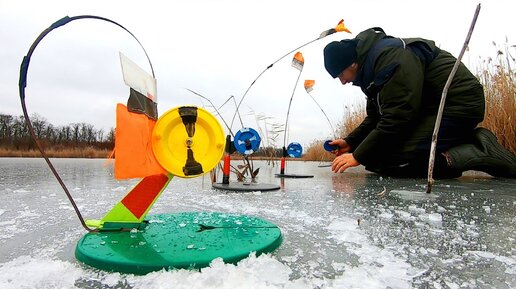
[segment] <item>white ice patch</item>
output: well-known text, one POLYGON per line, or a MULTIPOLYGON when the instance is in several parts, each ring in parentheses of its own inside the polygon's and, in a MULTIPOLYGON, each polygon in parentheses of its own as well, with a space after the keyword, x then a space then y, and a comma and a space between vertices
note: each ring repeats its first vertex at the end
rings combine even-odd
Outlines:
POLYGON ((350 218, 341 218, 341 219, 331 222, 327 229, 332 233, 330 237, 334 239, 339 243, 352 243, 359 244, 367 242, 367 237, 361 233, 358 229, 358 221, 350 218))
POLYGON ((57 208, 60 210, 73 210, 73 207, 70 205, 61 205, 57 208))
MULTIPOLYGON (((268 288, 273 289, 277 288, 292 289, 314 288, 310 281, 300 280, 290 281, 289 277, 292 272, 290 268, 267 254, 263 254, 258 257, 252 255, 236 264, 226 264, 219 258, 214 260, 209 266, 198 271, 192 270, 178 270, 153 272, 142 276, 111 273, 93 270, 84 270, 72 263, 48 258, 36 258, 28 256, 22 256, 0 265, 0 288, 5 289, 34 288, 43 289, 66 288, 77 288, 76 284, 84 281, 96 283, 94 288, 114 288, 119 284, 127 283, 132 288, 193 288, 215 288, 219 289, 240 288, 268 288)), ((321 279, 317 283, 324 283, 321 279)))
MULTIPOLYGON (((358 267, 354 267, 348 266, 343 275, 335 278, 330 286, 323 288, 354 288, 373 289, 396 288, 401 289, 408 288, 412 288, 411 279, 407 274, 407 272, 410 268, 409 264, 405 262, 389 262, 386 264, 381 264, 385 266, 379 266, 375 264, 365 264, 358 267), (395 267, 386 267, 391 265, 395 267)), ((382 262, 387 260, 378 260, 382 262)))
POLYGON ((4 214, 5 212, 5 210, 0 209, 0 216, 4 214))
POLYGON ((497 255, 491 252, 481 251, 467 251, 464 253, 468 254, 473 255, 479 258, 488 259, 492 259, 497 261, 505 265, 506 268, 505 273, 513 275, 516 275, 516 259, 512 256, 503 256, 497 255))
POLYGON ((441 214, 439 213, 430 213, 428 216, 429 221, 432 222, 438 222, 438 223, 442 222, 442 218, 443 219, 441 214))
POLYGON ((392 220, 393 216, 393 214, 387 212, 383 212, 378 216, 381 218, 387 220, 392 220))
POLYGON ((481 251, 468 251, 465 253, 473 254, 479 257, 487 259, 494 259, 505 264, 506 265, 511 266, 515 266, 516 264, 516 259, 512 257, 500 256, 495 254, 491 252, 481 251))
POLYGON ((410 213, 402 210, 394 210, 395 214, 398 215, 401 220, 407 221, 411 221, 415 219, 416 218, 412 217, 410 213))
POLYGON ((42 215, 34 212, 35 211, 27 210, 23 210, 25 211, 20 211, 18 216, 16 217, 18 218, 22 218, 22 219, 26 218, 33 219, 41 216, 42 215))
POLYGON ((200 271, 179 270, 154 272, 143 276, 127 276, 128 283, 136 288, 173 288, 177 289, 204 288, 230 289, 237 288, 297 288, 288 285, 292 283, 289 279, 291 273, 291 269, 277 260, 272 258, 268 254, 264 254, 257 257, 253 255, 241 261, 236 265, 228 264, 224 263, 220 258, 213 260, 209 267, 204 268, 200 271))
POLYGON ((27 230, 25 227, 17 225, 17 221, 14 219, 8 219, 10 220, 0 221, 0 232, 1 232, 0 236, 0 240, 7 239, 7 240, 12 238, 17 234, 26 232, 27 230))
POLYGON ((111 191, 118 192, 122 192, 126 190, 126 187, 124 186, 118 186, 118 187, 111 189, 111 191))
POLYGON ((370 243, 367 237, 360 230, 356 220, 349 218, 343 218, 332 222, 327 229, 334 235, 330 236, 335 239, 340 243, 355 244, 347 249, 359 257, 359 266, 344 265, 345 269, 342 275, 336 277, 328 288, 411 288, 412 277, 410 277, 410 271, 414 271, 409 263, 395 255, 393 251, 385 248, 380 248, 370 243))
POLYGON ((426 212, 425 209, 421 208, 419 208, 415 205, 409 205, 408 207, 409 211, 411 211, 415 213, 421 214, 426 212))
POLYGON ((75 288, 75 282, 83 273, 81 269, 74 267, 72 263, 57 260, 33 258, 28 256, 21 256, 13 260, 0 265, 0 288, 5 289, 34 288, 42 289, 65 288, 75 288))
POLYGON ((479 257, 489 259, 494 259, 495 257, 495 255, 494 254, 490 252, 480 251, 469 251, 466 253, 470 253, 478 256, 479 257))
POLYGON ((428 213, 430 214, 423 213, 425 214, 421 214, 418 216, 419 220, 434 226, 441 226, 442 224, 442 215, 438 213, 428 213))

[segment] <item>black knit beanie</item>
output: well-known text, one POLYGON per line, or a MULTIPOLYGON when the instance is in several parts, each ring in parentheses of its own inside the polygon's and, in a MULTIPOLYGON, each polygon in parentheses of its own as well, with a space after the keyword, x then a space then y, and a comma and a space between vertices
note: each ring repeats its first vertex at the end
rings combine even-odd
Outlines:
POLYGON ((357 59, 356 47, 359 39, 347 39, 339 41, 334 41, 328 44, 324 49, 324 61, 325 67, 328 72, 333 78, 337 78, 340 73, 345 69, 351 65, 357 59))

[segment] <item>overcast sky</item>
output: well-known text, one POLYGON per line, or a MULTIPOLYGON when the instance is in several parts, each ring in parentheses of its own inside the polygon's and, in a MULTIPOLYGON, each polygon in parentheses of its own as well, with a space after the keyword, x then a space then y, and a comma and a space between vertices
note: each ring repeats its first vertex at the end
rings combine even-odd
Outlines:
MULTIPOLYGON (((111 19, 126 27, 139 39, 151 59, 158 85, 158 109, 160 114, 179 105, 208 105, 186 89, 191 89, 207 97, 218 107, 232 95, 239 101, 253 80, 270 64, 289 51, 318 37, 321 32, 335 26, 341 18, 354 34, 337 33, 302 48, 305 64, 293 100, 289 118, 288 142, 298 142, 305 146, 315 139, 325 139, 332 135, 327 120, 303 88, 304 79, 315 79, 315 85, 312 93, 335 126, 351 107, 365 102, 360 90, 350 85, 343 86, 327 74, 323 66, 322 49, 330 41, 353 37, 361 31, 379 25, 390 35, 402 37, 422 37, 434 40, 441 47, 458 57, 478 3, 483 5, 470 43, 470 49, 462 61, 473 70, 484 60, 496 54, 495 42, 501 49, 508 39, 508 45, 515 45, 514 35, 516 0, 481 1, 449 0, 422 1, 372 0, 350 1, 258 0, 116 1, 40 1, 0 0, 0 114, 22 115, 18 90, 19 68, 23 57, 39 34, 51 24, 64 16, 95 15, 111 19)), ((123 83, 118 54, 119 50, 150 73, 150 66, 137 42, 126 32, 114 25, 103 21, 85 19, 74 21, 51 32, 37 47, 29 67, 26 101, 29 113, 37 113, 56 125, 84 122, 106 129, 115 126, 115 107, 117 102, 126 103, 129 88, 123 83)), ((269 117, 271 123, 284 124, 288 106, 299 71, 291 66, 292 53, 265 72, 249 91, 240 109, 244 127, 266 129, 262 121, 257 123, 252 113, 269 117)), ((236 110, 232 101, 219 111, 228 124, 236 110)), ((234 132, 242 127, 238 120, 233 127, 234 132)), ((282 134, 276 145, 283 146, 282 134)))

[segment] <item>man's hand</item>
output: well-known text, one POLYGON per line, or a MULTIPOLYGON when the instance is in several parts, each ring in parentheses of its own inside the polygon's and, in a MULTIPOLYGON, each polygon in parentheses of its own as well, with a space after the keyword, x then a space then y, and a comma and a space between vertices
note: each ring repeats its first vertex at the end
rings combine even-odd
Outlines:
POLYGON ((344 154, 337 156, 332 163, 332 170, 334 173, 343 172, 350 167, 354 167, 360 165, 355 159, 351 153, 344 153, 344 154))
POLYGON ((341 139, 337 139, 330 142, 329 145, 336 145, 340 148, 331 152, 338 156, 343 155, 341 154, 348 153, 351 149, 351 148, 347 142, 345 140, 341 139))

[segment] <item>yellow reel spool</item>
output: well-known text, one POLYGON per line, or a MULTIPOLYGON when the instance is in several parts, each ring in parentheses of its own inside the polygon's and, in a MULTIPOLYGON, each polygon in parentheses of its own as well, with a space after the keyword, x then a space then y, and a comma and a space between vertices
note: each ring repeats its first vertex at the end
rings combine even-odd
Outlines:
POLYGON ((155 156, 160 165, 171 174, 180 177, 189 178, 199 176, 212 170, 220 161, 224 153, 225 139, 223 128, 214 116, 203 108, 192 106, 182 106, 171 109, 163 114, 156 122, 152 135, 152 148, 155 156))

